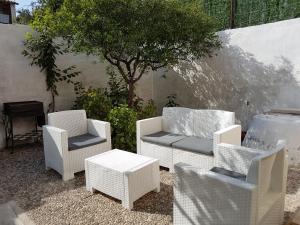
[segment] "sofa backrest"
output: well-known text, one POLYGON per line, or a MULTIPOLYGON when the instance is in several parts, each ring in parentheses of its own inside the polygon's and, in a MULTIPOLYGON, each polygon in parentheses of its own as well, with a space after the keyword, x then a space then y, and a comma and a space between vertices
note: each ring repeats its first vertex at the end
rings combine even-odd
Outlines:
POLYGON ((207 138, 213 138, 213 133, 221 129, 225 128, 229 126, 234 125, 235 121, 235 113, 227 111, 219 110, 204 110, 192 109, 180 107, 165 107, 162 114, 163 120, 163 131, 190 136, 195 136, 207 138))
POLYGON ((162 120, 163 130, 170 133, 187 135, 188 136, 193 136, 194 132, 194 126, 193 128, 194 118, 194 110, 192 109, 180 107, 165 107, 164 109, 163 107, 162 120))
POLYGON ((219 110, 195 110, 194 113, 194 136, 209 138, 213 139, 213 133, 217 131, 228 127, 235 124, 235 114, 236 113, 227 111, 219 110))
POLYGON ((62 129, 66 130, 68 133, 68 137, 71 137, 84 134, 87 133, 87 119, 85 110, 69 110, 67 111, 63 111, 51 113, 48 114, 48 125, 56 127, 62 129))

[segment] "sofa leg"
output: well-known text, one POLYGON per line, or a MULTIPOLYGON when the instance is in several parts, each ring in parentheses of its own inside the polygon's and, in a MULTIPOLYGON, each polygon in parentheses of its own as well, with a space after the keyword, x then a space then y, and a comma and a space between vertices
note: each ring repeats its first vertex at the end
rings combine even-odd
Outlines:
POLYGON ((69 173, 67 174, 63 174, 63 180, 66 181, 73 179, 74 179, 74 173, 69 173))

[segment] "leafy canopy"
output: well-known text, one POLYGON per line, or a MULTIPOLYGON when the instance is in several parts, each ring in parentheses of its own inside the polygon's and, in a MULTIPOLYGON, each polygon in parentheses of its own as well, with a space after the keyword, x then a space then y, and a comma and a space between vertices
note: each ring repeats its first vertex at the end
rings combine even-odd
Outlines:
POLYGON ((185 3, 179 0, 81 0, 75 1, 69 0, 65 0, 60 15, 62 20, 59 24, 65 35, 71 35, 76 50, 91 53, 101 54, 113 61, 127 62, 131 60, 140 62, 140 70, 146 66, 154 70, 160 67, 172 64, 176 64, 179 60, 186 60, 190 55, 198 58, 211 53, 212 48, 216 47, 219 43, 214 32, 214 23, 208 16, 203 13, 199 3, 193 2, 185 3))
POLYGON ((65 0, 60 7, 55 13, 49 8, 36 13, 36 18, 33 24, 37 31, 47 28, 49 33, 62 36, 68 40, 74 51, 97 55, 105 58, 111 65, 115 66, 129 87, 129 97, 128 104, 132 105, 132 100, 134 96, 134 85, 142 76, 146 72, 150 70, 156 70, 163 67, 175 65, 181 60, 187 60, 196 59, 205 56, 210 55, 214 48, 221 46, 215 33, 215 25, 213 20, 204 13, 198 1, 166 0, 65 0))

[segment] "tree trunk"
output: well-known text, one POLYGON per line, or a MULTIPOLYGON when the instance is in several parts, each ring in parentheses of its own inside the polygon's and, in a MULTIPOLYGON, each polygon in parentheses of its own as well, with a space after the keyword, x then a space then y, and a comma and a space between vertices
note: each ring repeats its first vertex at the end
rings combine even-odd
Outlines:
POLYGON ((129 107, 132 107, 134 103, 134 82, 132 81, 131 80, 128 84, 128 98, 127 103, 129 107))

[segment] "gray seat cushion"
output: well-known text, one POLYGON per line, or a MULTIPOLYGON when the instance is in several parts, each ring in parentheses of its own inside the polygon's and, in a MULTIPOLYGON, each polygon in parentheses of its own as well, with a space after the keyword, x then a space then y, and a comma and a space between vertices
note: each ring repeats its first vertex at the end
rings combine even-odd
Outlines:
POLYGON ((105 142, 106 140, 107 139, 103 138, 89 134, 87 134, 89 133, 81 135, 72 137, 71 136, 68 140, 68 150, 70 151, 87 147, 105 142))
POLYGON ((237 179, 241 180, 246 181, 246 175, 236 172, 232 171, 219 167, 214 167, 210 170, 213 172, 227 176, 237 179))
POLYGON ((166 146, 170 146, 175 142, 181 140, 186 137, 186 136, 175 134, 170 133, 162 131, 148 135, 146 135, 140 138, 144 141, 147 142, 149 142, 155 144, 166 146))
POLYGON ((179 149, 190 151, 192 152, 199 153, 207 155, 213 155, 213 141, 212 139, 208 139, 191 136, 192 137, 187 137, 172 144, 172 147, 179 149))

